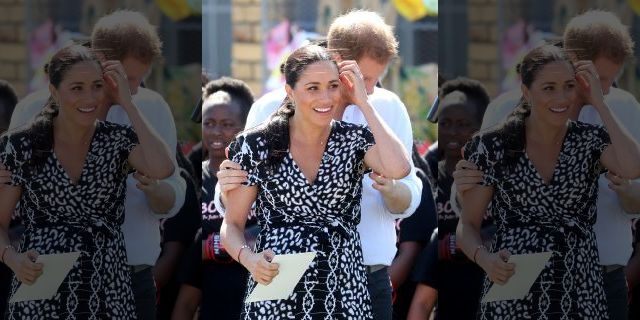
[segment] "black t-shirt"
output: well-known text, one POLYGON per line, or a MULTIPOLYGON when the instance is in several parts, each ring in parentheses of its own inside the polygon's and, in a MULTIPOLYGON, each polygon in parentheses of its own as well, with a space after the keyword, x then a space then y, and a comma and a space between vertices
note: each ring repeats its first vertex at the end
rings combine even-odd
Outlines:
MULTIPOLYGON (((430 184, 426 174, 421 170, 417 170, 418 177, 422 180, 423 186, 420 204, 416 210, 410 217, 403 219, 396 224, 398 236, 398 244, 408 241, 417 242, 424 246, 429 242, 432 232, 437 226, 436 212, 430 184)), ((405 282, 396 291, 396 296, 393 307, 393 315, 394 319, 406 319, 412 300, 415 289, 416 283, 410 275, 405 282)))
POLYGON ((422 180, 423 186, 421 198, 421 201, 415 212, 407 218, 401 220, 398 225, 399 243, 407 241, 415 241, 420 243, 423 245, 428 242, 434 229, 438 227, 434 200, 432 196, 431 187, 426 175, 421 170, 417 170, 418 177, 422 180))
MULTIPOLYGON (((186 191, 184 204, 178 213, 174 216, 168 219, 163 220, 161 225, 162 237, 162 244, 169 242, 180 242, 186 249, 193 243, 195 235, 201 224, 199 202, 196 193, 195 184, 189 175, 183 172, 182 176, 186 182, 186 191)), ((178 272, 175 272, 164 286, 159 290, 158 319, 169 319, 179 291, 179 287, 178 272)), ((177 271, 181 267, 178 265, 177 271)))
POLYGON ((455 234, 456 229, 459 218, 453 209, 450 201, 451 189, 453 182, 453 176, 446 173, 444 161, 439 161, 437 169, 437 176, 438 184, 436 190, 436 205, 438 224, 439 239, 441 239, 448 234, 455 234))
MULTIPOLYGON (((436 314, 436 319, 475 319, 481 297, 482 283, 484 276, 484 272, 481 268, 471 261, 459 250, 451 260, 438 260, 434 263, 431 259, 437 259, 437 242, 431 250, 436 252, 436 255, 430 251, 425 253, 423 270, 434 270, 438 277, 433 278, 433 274, 424 274, 420 280, 431 282, 438 291, 438 304, 436 314)), ((443 239, 446 234, 455 235, 459 218, 453 209, 450 202, 451 188, 454 181, 452 175, 446 173, 444 160, 438 163, 438 185, 436 195, 436 207, 438 211, 438 239, 443 239)), ((494 222, 487 213, 482 225, 484 230, 490 229, 494 222)))
POLYGON ((181 266, 179 274, 179 282, 202 290, 203 282, 202 276, 203 272, 202 249, 202 234, 200 229, 195 240, 189 247, 182 265, 181 266))
POLYGON ((186 182, 185 202, 180 210, 175 216, 165 220, 162 224, 163 232, 163 243, 172 241, 176 241, 181 243, 188 247, 193 242, 196 232, 201 226, 201 215, 199 202, 197 197, 195 183, 191 178, 183 175, 186 182))
POLYGON ((201 164, 205 155, 204 153, 204 149, 201 142, 197 143, 199 144, 195 144, 187 156, 186 156, 193 168, 194 172, 194 179, 198 187, 201 187, 202 183, 202 168, 201 164))
MULTIPOLYGON (((231 259, 227 264, 209 260, 201 262, 202 269, 201 282, 202 296, 201 319, 239 319, 244 299, 249 272, 240 264, 231 259)), ((203 161, 202 166, 202 185, 201 200, 202 222, 202 234, 196 246, 201 251, 202 241, 214 232, 219 233, 223 217, 216 209, 214 203, 215 188, 217 181, 216 175, 209 171, 209 161, 203 161)), ((253 212, 246 223, 246 229, 250 229, 257 225, 253 212)))

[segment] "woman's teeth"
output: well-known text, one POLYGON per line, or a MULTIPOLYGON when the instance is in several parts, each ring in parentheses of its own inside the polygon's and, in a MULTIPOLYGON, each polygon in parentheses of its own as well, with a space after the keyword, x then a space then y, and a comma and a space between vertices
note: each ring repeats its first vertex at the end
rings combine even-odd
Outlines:
POLYGON ((327 107, 329 108, 314 108, 314 109, 316 112, 325 113, 330 111, 331 109, 331 107, 327 107))
POLYGON ((568 107, 559 107, 555 108, 550 108, 551 111, 556 113, 560 113, 564 112, 568 110, 568 107))
POLYGON ((90 113, 96 110, 96 107, 85 107, 83 108, 77 108, 78 111, 85 113, 90 113))

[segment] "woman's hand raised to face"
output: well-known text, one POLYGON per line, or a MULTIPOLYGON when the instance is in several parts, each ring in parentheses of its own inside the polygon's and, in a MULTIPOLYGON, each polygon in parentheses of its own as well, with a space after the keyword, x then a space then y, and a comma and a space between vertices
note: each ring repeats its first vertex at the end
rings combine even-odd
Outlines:
POLYGON ((107 96, 110 100, 111 103, 116 103, 124 107, 126 107, 131 101, 131 94, 125 70, 120 61, 116 60, 109 60, 102 63, 104 78, 107 88, 107 96))
POLYGON ((344 60, 338 64, 340 81, 345 87, 344 91, 346 92, 350 103, 361 106, 366 102, 368 97, 367 94, 363 76, 355 60, 344 60))
POLYGON ((583 98, 584 101, 596 107, 603 105, 604 97, 598 73, 592 61, 586 60, 580 60, 582 61, 575 62, 574 65, 576 72, 576 79, 579 89, 579 93, 583 98))

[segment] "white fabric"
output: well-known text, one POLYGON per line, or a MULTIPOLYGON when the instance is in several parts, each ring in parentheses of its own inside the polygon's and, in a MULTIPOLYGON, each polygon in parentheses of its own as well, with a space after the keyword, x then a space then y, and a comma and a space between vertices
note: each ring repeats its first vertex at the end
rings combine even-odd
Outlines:
MULTIPOLYGON (((154 265, 160 253, 160 228, 159 219, 173 217, 184 204, 186 189, 186 181, 179 175, 180 170, 176 169, 173 175, 163 181, 169 183, 175 192, 175 201, 171 210, 166 214, 157 214, 151 210, 143 192, 136 187, 137 181, 130 174, 127 180, 127 192, 125 206, 125 220, 122 228, 125 241, 128 261, 129 265, 154 265)), ((149 124, 169 147, 175 168, 179 168, 175 159, 177 142, 177 137, 175 123, 169 106, 159 94, 151 90, 141 87, 131 99, 149 124)), ((10 126, 10 130, 28 125, 41 110, 49 96, 49 89, 43 89, 29 95, 20 101, 14 111, 10 126)), ((110 109, 106 120, 114 123, 132 125, 123 108, 118 105, 113 105, 110 109)))
MULTIPOLYGON (((361 221, 358 227, 361 239, 365 265, 390 265, 396 253, 396 242, 395 219, 408 217, 415 211, 420 202, 422 190, 422 183, 416 174, 416 170, 412 162, 412 172, 406 177, 397 181, 403 182, 411 191, 411 202, 407 210, 399 214, 391 213, 385 206, 382 197, 379 192, 372 187, 373 181, 366 175, 363 180, 363 185, 361 206, 362 212, 361 221)), ((410 120, 405 106, 395 94, 385 89, 375 88, 373 93, 369 97, 369 102, 376 110, 392 131, 398 137, 405 147, 410 156, 412 152, 413 136, 410 120)), ((265 121, 280 105, 286 95, 284 88, 268 93, 255 102, 247 118, 245 128, 251 128, 265 121)), ((367 124, 363 114, 357 106, 351 105, 346 108, 342 120, 348 122, 359 124, 367 124)), ((219 201, 219 187, 216 187, 215 204, 219 212, 225 212, 219 201)))

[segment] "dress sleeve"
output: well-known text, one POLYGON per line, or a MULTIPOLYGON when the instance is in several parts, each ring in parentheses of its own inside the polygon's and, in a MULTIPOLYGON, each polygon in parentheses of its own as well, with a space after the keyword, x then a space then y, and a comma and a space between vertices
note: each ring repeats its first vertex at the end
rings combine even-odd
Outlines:
POLYGON ((589 127, 588 133, 584 136, 588 136, 587 140, 589 143, 589 147, 596 161, 596 165, 595 169, 600 175, 608 170, 602 164, 599 160, 606 147, 611 144, 610 136, 604 127, 599 125, 593 125, 589 127))
POLYGON ((598 125, 592 127, 589 137, 589 140, 592 152, 596 153, 598 160, 607 146, 611 144, 610 136, 604 127, 598 125))
POLYGON ((376 144, 373 134, 368 126, 362 125, 356 126, 357 140, 357 149, 361 152, 363 156, 370 148, 376 144))
POLYGON ((21 186, 25 184, 26 178, 24 168, 27 162, 30 152, 28 149, 28 144, 25 136, 17 136, 5 135, 0 138, 0 161, 11 173, 11 181, 7 184, 14 186, 21 186))
POLYGON ((121 155, 123 171, 127 173, 132 173, 135 169, 129 164, 128 159, 129 155, 135 146, 139 144, 138 136, 137 135, 131 126, 117 125, 114 130, 113 135, 115 138, 116 147, 121 155))
POLYGON ((262 157, 266 155, 266 151, 260 151, 258 148, 260 143, 259 139, 252 136, 240 135, 229 145, 227 155, 228 159, 240 165, 244 171, 248 172, 247 180, 246 186, 253 186, 261 182, 261 178, 259 173, 262 162, 262 157))
POLYGON ((486 186, 492 186, 496 184, 497 180, 495 166, 497 162, 495 159, 497 158, 495 142, 494 140, 490 139, 486 136, 478 135, 472 138, 462 149, 464 159, 477 165, 479 170, 483 171, 483 181, 479 184, 486 186))

